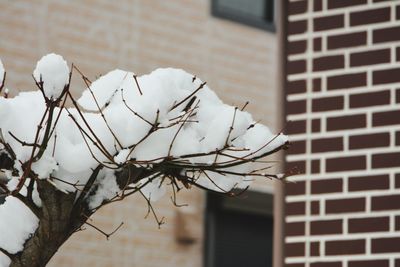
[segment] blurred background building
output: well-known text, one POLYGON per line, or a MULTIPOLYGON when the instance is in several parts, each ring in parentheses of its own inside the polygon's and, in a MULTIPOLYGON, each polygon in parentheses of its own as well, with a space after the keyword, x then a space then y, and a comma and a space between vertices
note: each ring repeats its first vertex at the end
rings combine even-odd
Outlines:
MULTIPOLYGON (((116 68, 126 69, 139 74, 145 74, 159 67, 173 67, 185 69, 208 83, 225 102, 242 107, 249 100, 248 109, 255 117, 270 126, 273 131, 281 129, 283 96, 279 88, 279 53, 272 1, 188 0, 157 1, 153 0, 99 1, 12 1, 2 0, 0 4, 0 56, 7 71, 7 86, 13 95, 23 90, 35 90, 31 74, 38 59, 50 52, 61 54, 67 61, 76 64, 91 80, 116 68)), ((179 193, 178 204, 189 204, 188 208, 175 208, 168 196, 154 204, 158 217, 166 217, 166 223, 159 230, 156 221, 150 216, 146 219, 147 205, 140 195, 103 209, 93 217, 92 223, 109 233, 123 221, 125 225, 108 241, 98 232, 90 228, 73 236, 60 250, 48 266, 164 266, 202 266, 206 261, 208 266, 252 266, 251 261, 270 266, 272 262, 272 249, 273 221, 275 217, 276 240, 282 240, 282 215, 273 216, 273 196, 280 212, 282 204, 279 183, 260 181, 252 189, 244 201, 228 202, 224 199, 209 195, 196 189, 179 193)), ((77 74, 73 79, 73 91, 76 96, 86 87, 77 74)), ((275 242, 275 261, 281 261, 281 242, 275 242)))
MULTIPOLYGON (((142 266, 219 267, 223 266, 326 267, 400 267, 400 88, 400 1, 364 0, 175 0, 165 1, 147 0, 105 1, 4 1, 0 2, 0 56, 7 71, 7 86, 14 96, 18 91, 35 89, 31 75, 37 60, 46 53, 53 52, 63 55, 66 60, 75 64, 92 79, 115 68, 130 70, 140 74, 148 73, 158 67, 180 67, 206 81, 226 103, 242 106, 249 99, 249 111, 277 133, 286 123, 293 144, 286 156, 286 170, 298 170, 300 174, 289 178, 296 183, 286 183, 285 194, 281 183, 258 181, 242 199, 228 199, 194 190, 179 193, 178 204, 189 204, 189 208, 175 208, 167 196, 155 205, 158 216, 166 216, 166 223, 159 230, 153 218, 143 219, 147 212, 146 202, 138 196, 104 208, 93 217, 92 223, 109 233, 123 221, 124 225, 108 242, 101 234, 90 228, 73 236, 52 260, 49 266, 142 266)), ((77 96, 86 86, 76 75, 73 80, 73 91, 77 96)), ((276 172, 282 169, 282 162, 277 164, 276 172)), ((279 154, 274 160, 282 160, 279 154)))

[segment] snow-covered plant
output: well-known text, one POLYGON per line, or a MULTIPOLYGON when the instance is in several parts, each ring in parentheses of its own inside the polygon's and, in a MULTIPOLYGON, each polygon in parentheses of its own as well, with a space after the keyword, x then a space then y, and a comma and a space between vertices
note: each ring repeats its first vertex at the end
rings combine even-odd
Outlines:
MULTIPOLYGON (((34 81, 38 90, 22 93, 12 98, 0 96, 0 168, 5 175, 0 181, 0 191, 5 199, 0 208, 0 266, 44 266, 64 242, 85 224, 91 225, 88 221, 91 215, 104 205, 121 200, 134 193, 141 194, 146 200, 158 224, 162 224, 150 204, 159 199, 170 188, 172 202, 176 205, 176 193, 183 188, 189 189, 194 187, 234 196, 233 189, 245 190, 253 178, 258 176, 279 179, 283 176, 264 172, 271 166, 263 158, 285 147, 289 141, 284 134, 272 134, 267 127, 256 122, 244 109, 224 104, 208 86, 197 77, 178 69, 158 69, 147 75, 138 76, 134 73, 117 69, 112 71, 92 82, 74 65, 70 68, 60 55, 50 54, 43 57, 37 64, 33 74, 34 81), (69 91, 72 74, 80 76, 85 84, 86 89, 78 100, 69 91)), ((4 86, 5 72, 0 61, 0 93, 4 86)))

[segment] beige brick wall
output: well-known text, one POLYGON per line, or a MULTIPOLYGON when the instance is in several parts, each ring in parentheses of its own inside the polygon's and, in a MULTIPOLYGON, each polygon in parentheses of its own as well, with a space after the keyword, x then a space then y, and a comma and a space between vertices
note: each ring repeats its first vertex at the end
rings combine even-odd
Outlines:
MULTIPOLYGON (((19 90, 34 89, 31 74, 37 60, 47 52, 55 52, 63 55, 68 62, 74 62, 90 79, 117 67, 144 74, 158 67, 172 66, 184 69, 207 81, 211 88, 215 89, 221 98, 228 103, 241 105, 247 100, 252 101, 249 109, 254 115, 275 130, 279 129, 280 111, 280 93, 277 89, 278 49, 275 34, 211 17, 209 0, 181 0, 159 1, 153 0, 103 1, 13 1, 1 0, 0 5, 0 56, 7 70, 7 85, 15 95, 19 90)), ((202 266, 202 239, 191 245, 181 245, 174 241, 174 208, 167 196, 155 205, 159 216, 165 216, 167 223, 159 230, 153 218, 143 219, 147 209, 145 202, 137 196, 124 202, 104 208, 93 219, 93 224, 106 231, 111 231, 123 221, 125 225, 108 241, 96 231, 90 228, 77 234, 63 246, 48 266, 202 266)), ((202 192, 195 191, 180 193, 179 202, 188 203, 197 213, 198 220, 194 228, 201 232, 203 225, 204 196, 202 192)), ((77 77, 73 81, 74 93, 78 94, 84 87, 77 77)), ((268 185, 263 183, 262 187, 268 189, 268 185)))

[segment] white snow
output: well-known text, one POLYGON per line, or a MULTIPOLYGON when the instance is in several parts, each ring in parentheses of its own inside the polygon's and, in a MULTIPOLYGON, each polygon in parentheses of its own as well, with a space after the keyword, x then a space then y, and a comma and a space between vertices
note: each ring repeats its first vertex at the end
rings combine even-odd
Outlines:
MULTIPOLYGON (((56 107, 53 118, 60 115, 57 125, 52 124, 55 130, 49 140, 47 148, 41 157, 31 165, 33 170, 42 179, 54 177, 51 181, 57 188, 65 192, 73 192, 86 183, 93 171, 100 164, 117 169, 129 159, 137 166, 151 166, 162 161, 167 157, 179 160, 185 159, 186 164, 227 164, 234 158, 250 159, 270 152, 287 142, 288 137, 282 134, 275 135, 266 126, 256 123, 250 114, 223 103, 212 90, 199 79, 180 69, 165 68, 156 70, 149 74, 136 77, 133 73, 117 69, 93 81, 78 100, 79 105, 83 108, 81 116, 75 108, 62 109, 56 107), (215 152, 224 148, 225 155, 204 155, 187 158, 187 154, 215 152), (158 125, 158 130, 151 131, 153 125, 158 125)), ((18 161, 15 167, 21 169, 19 162, 23 163, 30 159, 33 147, 20 142, 42 144, 47 124, 43 124, 37 135, 37 130, 46 108, 46 104, 41 91, 23 92, 12 98, 0 98, 0 128, 5 141, 9 144, 15 153, 18 161)), ((22 249, 23 241, 36 229, 37 219, 18 201, 9 197, 5 205, 0 206, 0 246, 12 252, 22 249), (5 216, 9 209, 17 209, 22 211, 5 216), (16 233, 7 230, 10 223, 14 225, 16 233), (16 234, 16 241, 11 241, 9 233, 16 234), (18 220, 15 224, 16 216, 22 216, 27 220, 18 220)), ((45 96, 50 99, 57 99, 68 82, 69 72, 67 64, 60 55, 50 54, 40 59, 33 74, 37 81, 42 80, 45 96)), ((212 180, 202 175, 197 182, 201 185, 216 191, 228 191, 235 187, 244 188, 250 184, 251 178, 240 174, 252 171, 251 163, 224 168, 236 174, 224 175, 208 172, 212 180)), ((103 201, 113 198, 119 191, 113 169, 104 169, 98 176, 96 191, 90 193, 89 206, 96 209, 103 201)), ((140 181, 136 186, 150 182, 140 190, 144 196, 152 201, 158 200, 165 192, 166 184, 161 177, 149 177, 140 181)), ((13 186, 18 181, 18 177, 10 177, 9 187, 13 186)), ((38 156, 38 148, 33 153, 38 156)), ((183 169, 182 173, 192 171, 183 169)))
POLYGON ((58 170, 58 166, 56 160, 52 157, 46 154, 41 157, 39 161, 33 163, 32 166, 32 170, 37 174, 40 179, 44 179, 49 178, 51 173, 54 171, 58 170))
POLYGON ((113 171, 107 169, 105 170, 104 170, 99 174, 98 183, 97 182, 98 187, 95 194, 90 197, 89 202, 89 207, 90 209, 94 209, 100 206, 104 200, 108 200, 111 199, 117 195, 117 194, 120 190, 116 182, 116 178, 113 172, 113 171))
POLYGON ((10 253, 16 253, 22 250, 26 239, 28 238, 30 234, 34 232, 38 226, 38 218, 32 213, 28 207, 27 207, 15 197, 9 196, 5 200, 5 202, 0 207, 0 247, 6 250, 10 253))
POLYGON ((114 158, 114 159, 117 164, 121 164, 125 162, 126 162, 129 157, 130 151, 130 149, 123 149, 118 152, 118 153, 114 158))
POLYGON ((10 265, 11 261, 8 257, 0 252, 0 267, 8 267, 10 265))
POLYGON ((60 96, 64 88, 68 83, 69 79, 69 68, 66 61, 64 60, 62 56, 52 53, 42 57, 38 62, 35 69, 33 75, 37 82, 43 82, 43 87, 44 93, 47 98, 55 100, 60 96))

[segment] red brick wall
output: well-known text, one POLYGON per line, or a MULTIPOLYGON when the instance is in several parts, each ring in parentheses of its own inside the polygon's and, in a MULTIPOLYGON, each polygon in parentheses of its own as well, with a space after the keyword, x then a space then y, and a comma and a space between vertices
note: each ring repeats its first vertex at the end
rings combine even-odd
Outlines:
POLYGON ((285 41, 286 53, 285 81, 286 93, 286 119, 291 121, 288 130, 292 137, 293 145, 286 157, 289 168, 296 166, 302 174, 290 178, 296 183, 287 184, 285 202, 286 211, 285 262, 287 267, 400 267, 400 88, 400 1, 356 0, 289 0, 285 2, 286 32, 285 41))

